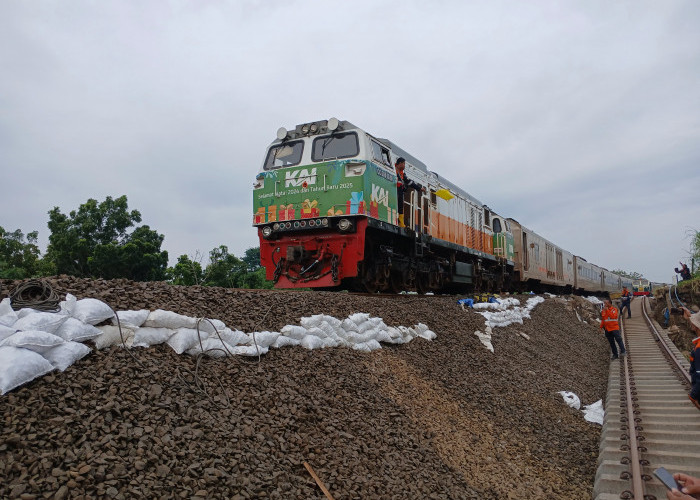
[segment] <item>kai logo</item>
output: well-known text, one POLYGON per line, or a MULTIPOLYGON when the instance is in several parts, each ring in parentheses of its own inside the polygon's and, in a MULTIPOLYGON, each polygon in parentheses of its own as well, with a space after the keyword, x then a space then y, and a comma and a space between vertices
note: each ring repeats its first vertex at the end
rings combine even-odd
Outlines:
POLYGON ((285 183, 285 188, 294 187, 304 187, 316 184, 317 168, 313 168, 309 170, 307 169, 294 170, 286 172, 285 183))
POLYGON ((378 202, 376 203, 388 207, 389 196, 389 192, 385 189, 372 183, 371 201, 378 202))

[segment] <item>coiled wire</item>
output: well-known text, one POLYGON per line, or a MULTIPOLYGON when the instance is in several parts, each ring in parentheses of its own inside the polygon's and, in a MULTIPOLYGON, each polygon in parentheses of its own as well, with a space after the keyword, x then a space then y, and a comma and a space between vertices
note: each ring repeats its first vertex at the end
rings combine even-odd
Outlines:
POLYGON ((50 312, 58 312, 60 309, 60 297, 46 280, 38 279, 33 279, 20 284, 10 291, 10 296, 11 306, 13 310, 19 310, 26 307, 41 311, 50 312))

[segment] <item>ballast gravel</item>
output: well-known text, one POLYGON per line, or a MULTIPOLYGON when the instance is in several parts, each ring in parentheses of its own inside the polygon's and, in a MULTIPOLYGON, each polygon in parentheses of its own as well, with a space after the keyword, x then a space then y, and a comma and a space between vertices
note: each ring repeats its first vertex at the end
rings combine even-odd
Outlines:
MULTIPOLYGON (((342 318, 359 311, 382 318, 390 326, 425 323, 438 335, 433 341, 420 340, 367 353, 339 347, 309 351, 299 346, 273 349, 260 358, 213 358, 176 355, 168 345, 146 348, 96 350, 61 373, 55 371, 0 397, 0 498, 224 498, 319 499, 326 498, 304 466, 306 461, 336 499, 418 499, 591 498, 601 427, 585 421, 582 413, 567 406, 558 391, 574 391, 585 405, 606 397, 609 346, 595 324, 595 306, 577 297, 546 297, 523 323, 492 330, 493 354, 482 345, 474 331, 485 331, 484 318, 475 311, 459 307, 456 296, 406 296, 391 298, 308 291, 258 291, 70 278, 63 276, 48 280, 59 294, 102 299, 116 310, 163 309, 190 316, 215 318, 243 331, 278 330, 315 313, 342 318)), ((0 300, 20 282, 1 281, 0 300)))

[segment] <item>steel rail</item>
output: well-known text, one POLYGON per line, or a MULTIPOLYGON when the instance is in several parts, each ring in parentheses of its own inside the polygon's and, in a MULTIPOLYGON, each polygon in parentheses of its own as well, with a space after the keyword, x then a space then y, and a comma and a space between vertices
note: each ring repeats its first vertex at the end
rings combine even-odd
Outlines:
MULTIPOLYGON (((632 487, 632 491, 626 491, 621 494, 621 498, 640 500, 645 500, 645 487, 642 475, 641 460, 639 450, 639 440, 637 434, 637 423, 635 415, 636 399, 632 394, 633 377, 631 373, 631 363, 629 355, 623 356, 625 394, 627 423, 627 445, 629 449, 630 457, 630 478, 632 487)), ((625 346, 629 346, 623 323, 619 323, 621 328, 625 346)))
POLYGON ((651 319, 647 313, 648 301, 647 297, 644 297, 641 309, 647 325, 654 336, 656 341, 658 342, 669 360, 672 362, 672 366, 679 372, 684 380, 689 384, 691 383, 691 378, 689 373, 682 365, 665 341, 658 332, 651 319))

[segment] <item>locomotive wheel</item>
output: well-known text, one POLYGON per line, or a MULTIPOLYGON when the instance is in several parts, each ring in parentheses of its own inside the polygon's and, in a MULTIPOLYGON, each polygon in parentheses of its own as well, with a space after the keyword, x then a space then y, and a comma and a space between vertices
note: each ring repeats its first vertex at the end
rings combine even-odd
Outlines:
POLYGON ((403 291, 405 287, 403 281, 403 277, 400 271, 395 271, 391 273, 389 288, 391 292, 397 294, 403 291))
POLYGON ((425 294, 430 291, 429 282, 429 277, 428 273, 418 273, 415 280, 417 292, 421 294, 425 294))

